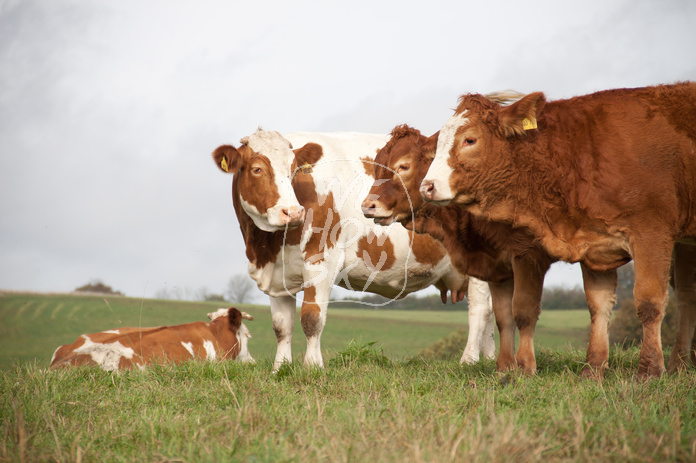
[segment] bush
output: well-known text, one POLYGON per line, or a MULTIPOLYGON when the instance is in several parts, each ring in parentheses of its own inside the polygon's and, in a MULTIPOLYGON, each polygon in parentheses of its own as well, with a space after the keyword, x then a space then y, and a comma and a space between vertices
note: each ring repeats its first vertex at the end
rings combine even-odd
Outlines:
POLYGON ((100 280, 93 280, 87 284, 82 286, 75 289, 75 292, 97 293, 102 294, 118 295, 122 296, 124 295, 122 292, 113 290, 110 286, 106 285, 100 280))

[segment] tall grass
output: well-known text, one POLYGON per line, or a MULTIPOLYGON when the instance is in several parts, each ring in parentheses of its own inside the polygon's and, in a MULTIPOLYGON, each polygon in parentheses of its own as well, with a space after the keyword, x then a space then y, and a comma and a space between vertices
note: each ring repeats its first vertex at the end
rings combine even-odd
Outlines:
POLYGON ((324 370, 306 368, 296 364, 283 366, 278 374, 270 374, 270 358, 253 365, 226 362, 155 366, 144 372, 111 373, 87 368, 58 371, 46 370, 25 362, 0 374, 0 461, 254 461, 523 461, 696 461, 696 377, 693 370, 643 383, 636 380, 637 353, 635 349, 612 351, 612 362, 602 384, 579 378, 581 350, 540 350, 538 376, 498 375, 491 360, 474 366, 415 358, 394 361, 386 357, 378 346, 353 342, 337 353, 324 370))

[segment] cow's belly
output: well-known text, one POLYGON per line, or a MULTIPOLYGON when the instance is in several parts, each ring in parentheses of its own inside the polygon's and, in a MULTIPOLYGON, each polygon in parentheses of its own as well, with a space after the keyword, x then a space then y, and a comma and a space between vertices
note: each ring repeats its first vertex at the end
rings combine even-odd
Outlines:
POLYGON ((605 271, 615 269, 631 261, 631 256, 628 237, 620 232, 602 234, 597 233, 578 232, 572 235, 561 238, 549 233, 542 240, 544 246, 550 255, 567 262, 581 262, 594 271, 605 271))
POLYGON ((259 289, 270 296, 277 297, 295 294, 303 289, 303 266, 304 262, 299 244, 296 246, 284 246, 278 254, 274 262, 271 262, 262 267, 258 267, 251 261, 249 265, 249 273, 251 277, 257 284, 259 289))
MULTIPOLYGON (((391 298, 397 297, 401 298, 413 292, 418 291, 436 283, 448 272, 455 273, 463 283, 464 279, 453 271, 445 259, 435 266, 421 264, 415 261, 415 258, 411 255, 406 266, 406 256, 401 256, 387 269, 374 267, 366 264, 364 260, 356 255, 346 261, 343 268, 351 268, 347 273, 347 283, 345 278, 337 280, 335 284, 348 289, 370 292, 391 298)), ((451 287, 458 287, 454 282, 451 287)))

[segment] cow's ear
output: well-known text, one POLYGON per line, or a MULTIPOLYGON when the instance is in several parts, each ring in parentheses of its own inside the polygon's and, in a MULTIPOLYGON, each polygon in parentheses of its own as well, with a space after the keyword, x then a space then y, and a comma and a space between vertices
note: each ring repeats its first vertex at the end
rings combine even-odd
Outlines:
POLYGON ((510 105, 500 109, 498 118, 500 129, 502 134, 507 137, 524 134, 528 130, 533 130, 537 128, 537 120, 546 102, 544 94, 540 92, 536 92, 525 96, 518 101, 510 105))
POLYGON ((228 311, 228 316, 230 325, 234 327, 235 329, 239 329, 241 325, 242 321, 242 314, 238 309, 234 307, 230 307, 228 311))
POLYGON ((306 143, 303 147, 293 150, 295 154, 295 160, 293 164, 293 170, 300 167, 304 173, 311 173, 311 166, 317 163, 323 155, 323 150, 320 145, 313 143, 306 143))
POLYGON ((430 159, 434 159, 435 154, 437 146, 439 131, 434 134, 428 138, 423 146, 423 153, 430 159))
POLYGON ((239 168, 241 161, 241 155, 237 149, 230 145, 220 145, 212 154, 213 158, 218 168, 227 173, 235 174, 239 168))

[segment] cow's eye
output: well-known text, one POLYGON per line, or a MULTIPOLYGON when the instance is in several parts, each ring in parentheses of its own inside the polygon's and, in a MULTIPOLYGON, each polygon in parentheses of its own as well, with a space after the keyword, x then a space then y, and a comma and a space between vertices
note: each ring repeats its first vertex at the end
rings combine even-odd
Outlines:
POLYGON ((410 169, 410 165, 408 164, 402 164, 397 167, 397 172, 405 172, 409 170, 410 169))
POLYGON ((252 173, 256 175, 260 175, 262 172, 262 168, 260 167, 253 167, 252 169, 252 173))
POLYGON ((472 138, 465 138, 463 145, 473 145, 476 143, 476 139, 472 138))

